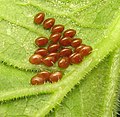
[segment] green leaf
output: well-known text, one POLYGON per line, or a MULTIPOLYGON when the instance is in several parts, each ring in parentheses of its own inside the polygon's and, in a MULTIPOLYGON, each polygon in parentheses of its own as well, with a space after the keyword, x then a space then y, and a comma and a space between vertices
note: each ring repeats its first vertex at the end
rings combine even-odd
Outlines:
MULTIPOLYGON (((0 48, 0 61, 3 62, 0 66, 0 96, 1 106, 0 110, 2 116, 19 116, 39 116, 41 117, 45 115, 53 108, 60 103, 66 94, 89 72, 106 56, 120 45, 119 37, 120 35, 120 12, 119 8, 120 4, 119 0, 98 0, 78 1, 66 0, 56 1, 44 0, 46 1, 32 0, 5 0, 7 1, 0 0, 0 7, 1 11, 0 16, 0 41, 1 39, 0 48), (93 48, 93 53, 84 59, 82 63, 78 65, 73 65, 68 68, 64 71, 64 75, 61 81, 57 83, 51 84, 47 83, 43 85, 39 86, 31 86, 29 82, 31 77, 38 71, 45 70, 54 71, 61 70, 56 64, 52 67, 49 68, 42 65, 37 66, 31 65, 28 61, 29 58, 37 48, 34 43, 35 38, 39 36, 45 36, 49 37, 50 31, 48 30, 44 30, 42 26, 38 26, 33 23, 33 19, 34 15, 40 11, 44 11, 46 13, 46 17, 54 17, 56 20, 56 24, 60 23, 65 25, 66 29, 69 28, 73 28, 77 30, 77 37, 83 38, 83 43, 91 45, 93 48), (12 100, 11 99, 19 98, 23 97, 22 99, 12 100), (12 114, 16 107, 16 113, 12 114), (9 100, 6 102, 1 102, 5 100, 9 100), (40 94, 37 97, 36 94, 40 94), (18 109, 21 108, 21 110, 18 109)), ((109 79, 105 81, 109 84, 104 88, 103 93, 107 95, 108 87, 112 85, 112 82, 109 82, 109 79)), ((112 77, 117 75, 119 65, 116 64, 118 68, 114 70, 115 72, 112 77)), ((111 69, 111 64, 116 60, 112 59, 114 60, 108 64, 108 69, 112 70, 111 69)), ((111 109, 110 113, 107 109, 107 113, 111 114, 113 105, 111 100, 111 109)), ((101 109, 105 110, 107 107, 107 105, 102 105, 101 109)), ((92 91, 93 95, 100 95, 100 93, 92 91)), ((90 98, 87 98, 88 103, 92 98, 92 94, 90 98)), ((89 74, 92 80, 92 75, 90 74, 97 75, 93 73, 89 74)), ((86 85, 86 89, 90 89, 88 85, 86 85)), ((90 83, 95 85, 96 81, 90 83)), ((111 71, 108 75, 110 79, 111 71)), ((115 83, 119 82, 116 78, 115 83)), ((87 82, 88 77, 84 80, 87 82)), ((102 75, 106 77, 106 73, 102 75)), ((115 87, 114 94, 117 89, 115 87)), ((91 106, 92 102, 88 105, 91 106)), ((107 69, 103 67, 103 70, 107 69)), ((106 99, 102 100, 106 102, 106 99)), ((81 83, 79 86, 81 87, 81 83)), ((99 101, 95 103, 99 103, 99 101)))
POLYGON ((117 50, 117 53, 111 53, 111 55, 107 57, 104 61, 98 64, 98 67, 93 69, 85 78, 85 79, 80 82, 80 84, 75 87, 64 99, 61 105, 60 105, 56 108, 55 108, 54 112, 50 113, 48 117, 111 117, 116 116, 117 112, 115 111, 117 110, 116 106, 118 102, 117 100, 118 96, 118 92, 115 91, 118 90, 119 86, 119 82, 120 74, 119 76, 120 62, 120 51, 118 52, 117 50))
MULTIPOLYGON (((84 80, 81 81, 79 85, 78 85, 66 96, 61 105, 60 106, 56 108, 54 113, 49 113, 51 114, 47 116, 54 117, 78 117, 82 116, 82 117, 86 116, 87 117, 88 115, 91 117, 110 117, 114 114, 114 105, 116 101, 117 96, 117 92, 116 91, 118 87, 118 83, 119 79, 118 74, 119 76, 120 62, 120 51, 118 51, 114 54, 111 53, 111 56, 107 57, 104 61, 99 64, 98 63, 98 67, 93 69, 90 74, 87 75, 84 80)), ((56 100, 59 100, 59 97, 63 91, 60 90, 54 94, 50 94, 27 97, 21 99, 8 101, 6 102, 1 102, 0 109, 0 115, 8 117, 20 116, 25 117, 29 116, 38 117, 36 116, 41 117, 45 115, 54 103, 56 103, 56 100)), ((12 74, 15 69, 9 69, 10 71, 10 75, 12 74)), ((2 68, 6 67, 4 68, 7 70, 6 66, 2 65, 3 66, 2 68)))

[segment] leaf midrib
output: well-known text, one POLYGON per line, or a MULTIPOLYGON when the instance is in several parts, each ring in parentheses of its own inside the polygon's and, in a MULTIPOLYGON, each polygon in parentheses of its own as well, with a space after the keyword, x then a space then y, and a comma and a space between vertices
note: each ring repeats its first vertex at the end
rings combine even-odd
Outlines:
POLYGON ((105 106, 103 113, 103 117, 112 117, 113 115, 113 108, 115 104, 116 103, 117 103, 115 99, 117 99, 117 93, 119 93, 115 91, 117 90, 119 83, 118 85, 119 76, 120 62, 120 47, 112 56, 111 64, 110 73, 109 78, 110 76, 110 81, 108 86, 109 86, 106 93, 105 94, 105 99, 106 97, 104 104, 104 108, 105 106))

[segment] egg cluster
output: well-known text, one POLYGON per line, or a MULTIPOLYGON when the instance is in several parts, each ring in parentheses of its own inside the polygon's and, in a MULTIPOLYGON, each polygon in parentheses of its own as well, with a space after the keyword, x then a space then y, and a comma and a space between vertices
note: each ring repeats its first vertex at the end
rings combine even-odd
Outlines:
MULTIPOLYGON (((74 37, 76 33, 76 30, 72 29, 68 29, 64 31, 64 26, 60 24, 56 25, 53 24, 55 24, 55 20, 56 19, 52 18, 45 19, 45 14, 43 13, 38 13, 34 18, 34 23, 39 24, 37 25, 42 24, 45 30, 46 29, 50 29, 51 33, 52 34, 48 37, 50 38, 44 37, 39 37, 36 39, 35 40, 35 44, 39 47, 29 59, 29 62, 36 65, 43 64, 46 66, 50 67, 54 65, 57 61, 58 67, 62 68, 66 68, 70 65, 75 64, 82 62, 83 58, 88 55, 92 52, 92 47, 84 44, 82 44, 82 39, 74 37), (47 47, 47 48, 44 47, 48 46, 47 47)), ((51 82, 56 82, 63 77, 61 72, 50 73, 46 71, 44 71, 39 73, 31 79, 31 84, 35 85, 36 84, 43 84, 43 83, 48 81, 51 82), (46 77, 47 75, 47 79, 46 77)))

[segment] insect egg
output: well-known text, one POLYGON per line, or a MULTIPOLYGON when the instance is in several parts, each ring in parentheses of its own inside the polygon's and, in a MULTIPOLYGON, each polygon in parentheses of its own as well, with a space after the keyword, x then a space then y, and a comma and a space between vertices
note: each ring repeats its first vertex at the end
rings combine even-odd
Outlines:
POLYGON ((68 57, 65 57, 61 58, 58 62, 58 66, 61 68, 67 68, 69 66, 70 62, 69 58, 68 57))
POLYGON ((38 13, 34 18, 34 23, 39 24, 41 24, 43 22, 45 15, 44 13, 38 13))
POLYGON ((48 56, 46 57, 42 60, 45 65, 49 67, 53 66, 55 59, 53 56, 48 56))
POLYGON ((57 43, 61 36, 61 33, 53 33, 50 35, 50 39, 53 43, 57 43))
POLYGON ((38 54, 36 54, 32 55, 29 59, 29 62, 32 64, 36 64, 37 65, 42 63, 42 59, 43 57, 42 56, 38 54))
POLYGON ((60 46, 59 44, 52 44, 48 46, 48 49, 49 53, 57 52, 59 50, 60 46))
POLYGON ((83 58, 81 54, 79 53, 77 53, 73 55, 70 60, 71 63, 77 64, 81 62, 83 58))
POLYGON ((75 52, 79 53, 81 49, 85 46, 87 46, 85 44, 81 44, 81 45, 76 48, 75 48, 74 52, 75 52))
POLYGON ((48 52, 47 49, 43 48, 40 48, 36 50, 35 53, 35 54, 39 54, 44 57, 45 56, 46 56, 48 52))
POLYGON ((33 85, 37 85, 44 84, 45 81, 43 77, 39 77, 38 75, 34 76, 33 76, 31 80, 31 84, 33 85))
POLYGON ((67 29, 63 34, 64 37, 74 37, 76 33, 76 30, 72 29, 67 29))
POLYGON ((66 56, 70 56, 72 53, 72 49, 68 48, 63 48, 60 52, 60 56, 63 56, 61 57, 66 56))
POLYGON ((60 57, 60 54, 58 53, 51 53, 47 55, 50 56, 54 57, 54 61, 52 62, 56 62, 60 57))
POLYGON ((43 22, 43 26, 45 29, 49 29, 54 25, 55 21, 55 19, 53 18, 49 18, 47 19, 43 22))
POLYGON ((47 71, 43 71, 39 73, 38 72, 37 76, 42 77, 43 77, 45 81, 48 81, 51 73, 50 73, 47 71))
POLYGON ((35 44, 39 46, 44 46, 48 43, 48 39, 45 37, 40 37, 35 40, 35 44))
POLYGON ((76 47, 80 46, 81 42, 82 44, 82 39, 76 38, 72 40, 71 45, 71 46, 76 48, 76 47))
POLYGON ((62 73, 60 72, 54 72, 56 73, 52 73, 50 76, 49 80, 52 82, 56 82, 62 78, 62 73))
POLYGON ((72 41, 72 38, 70 37, 65 37, 61 39, 60 39, 59 43, 63 46, 70 46, 72 41))
POLYGON ((52 33, 62 33, 64 29, 64 26, 62 25, 54 25, 51 30, 52 33))
POLYGON ((80 51, 80 53, 84 56, 85 56, 89 55, 92 51, 92 47, 90 46, 84 46, 80 51))

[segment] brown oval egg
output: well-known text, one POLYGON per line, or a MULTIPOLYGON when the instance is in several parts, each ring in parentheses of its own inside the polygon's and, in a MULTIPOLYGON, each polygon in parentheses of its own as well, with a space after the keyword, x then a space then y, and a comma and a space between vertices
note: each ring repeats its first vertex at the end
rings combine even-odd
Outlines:
POLYGON ((67 68, 69 66, 70 62, 69 58, 68 57, 65 57, 61 58, 58 62, 58 66, 61 68, 67 68))
POLYGON ((49 18, 47 19, 43 22, 43 26, 45 29, 49 29, 54 25, 55 21, 55 19, 53 18, 49 18))
POLYGON ((46 57, 41 61, 47 66, 50 67, 54 65, 55 58, 51 56, 48 56, 46 57))
POLYGON ((39 73, 38 72, 37 76, 44 78, 45 81, 49 81, 49 78, 51 73, 50 73, 47 71, 43 71, 39 73))
POLYGON ((50 35, 50 39, 53 43, 57 43, 59 40, 61 36, 61 33, 53 33, 50 35))
POLYGON ((74 52, 75 52, 79 53, 81 49, 85 46, 87 46, 85 44, 81 44, 81 45, 76 48, 75 48, 74 52))
POLYGON ((29 62, 32 64, 36 64, 37 65, 42 63, 42 59, 43 57, 42 56, 38 54, 36 54, 32 55, 29 59, 29 62))
POLYGON ((62 57, 66 56, 70 56, 72 53, 72 49, 68 48, 63 48, 60 52, 60 56, 62 57))
POLYGON ((75 36, 76 32, 76 30, 72 29, 67 29, 63 34, 64 37, 71 37, 71 38, 75 36))
POLYGON ((52 33, 62 33, 64 29, 64 26, 62 25, 54 25, 51 30, 52 33))
POLYGON ((62 77, 62 73, 60 72, 56 72, 51 74, 49 79, 51 83, 52 82, 58 82, 62 77))
POLYGON ((38 75, 34 76, 33 76, 31 80, 31 84, 33 85, 37 85, 44 84, 45 81, 43 77, 39 77, 38 75))
POLYGON ((70 37, 65 37, 61 39, 60 39, 59 43, 63 46, 70 46, 72 41, 72 38, 70 37))
POLYGON ((48 52, 47 49, 43 48, 40 48, 36 50, 35 53, 35 54, 39 54, 44 57, 45 56, 46 56, 48 52))
POLYGON ((80 63, 82 61, 83 57, 80 53, 76 53, 71 57, 70 62, 76 64, 80 63))
POLYGON ((35 44, 39 46, 44 46, 48 43, 48 39, 45 37, 40 37, 35 40, 35 44))
POLYGON ((41 24, 43 22, 45 15, 44 13, 40 13, 36 14, 36 16, 34 18, 34 23, 39 24, 41 24))
POLYGON ((48 52, 50 53, 57 52, 59 50, 60 46, 59 44, 52 44, 48 46, 48 52))
POLYGON ((87 46, 87 45, 83 47, 80 51, 80 53, 84 56, 85 56, 89 55, 92 51, 92 47, 91 46, 87 46))
POLYGON ((71 46, 75 48, 81 45, 82 41, 82 39, 78 38, 76 38, 72 40, 71 45, 71 46))
POLYGON ((59 53, 51 53, 47 55, 50 56, 54 57, 54 62, 53 60, 54 63, 59 59, 60 55, 59 53))

